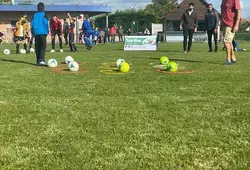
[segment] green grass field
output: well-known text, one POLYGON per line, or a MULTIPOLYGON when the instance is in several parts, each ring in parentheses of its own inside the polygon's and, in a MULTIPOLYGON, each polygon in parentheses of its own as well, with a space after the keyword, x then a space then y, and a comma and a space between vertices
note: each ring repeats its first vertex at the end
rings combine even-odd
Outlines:
MULTIPOLYGON (((47 58, 55 58, 60 62, 64 61, 65 56, 72 55, 77 61, 85 63, 81 67, 89 71, 83 74, 60 74, 52 72, 50 68, 43 68, 35 66, 35 54, 19 55, 0 55, 0 153, 0 169, 74 169, 115 169, 181 169, 185 170, 194 169, 229 169, 241 170, 250 168, 250 73, 250 52, 237 53, 239 63, 229 66, 223 66, 225 53, 221 51, 217 53, 207 53, 207 44, 193 44, 193 53, 189 54, 182 53, 182 44, 160 44, 158 52, 124 52, 121 44, 96 45, 91 52, 80 46, 78 53, 47 53, 47 58), (184 67, 188 70, 193 70, 194 74, 172 75, 157 72, 153 66, 159 65, 159 58, 163 55, 167 55, 171 61, 176 61, 180 67, 184 67), (120 57, 131 63, 131 73, 119 75, 108 75, 101 73, 98 67, 103 63, 116 61, 120 57)), ((2 45, 1 49, 10 48, 14 54, 14 45, 2 45)), ((250 43, 242 43, 241 46, 248 48, 250 43)))

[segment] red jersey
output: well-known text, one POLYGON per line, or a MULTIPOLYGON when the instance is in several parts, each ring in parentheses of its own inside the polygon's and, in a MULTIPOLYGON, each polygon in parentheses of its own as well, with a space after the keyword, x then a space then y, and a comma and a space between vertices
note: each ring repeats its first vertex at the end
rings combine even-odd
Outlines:
POLYGON ((221 9, 222 21, 224 26, 226 26, 233 27, 235 23, 236 11, 241 9, 240 4, 240 0, 222 0, 221 9))
POLYGON ((54 32, 55 30, 59 31, 59 34, 62 35, 62 24, 60 20, 60 19, 57 18, 56 21, 51 20, 50 23, 50 28, 51 36, 54 36, 54 32))

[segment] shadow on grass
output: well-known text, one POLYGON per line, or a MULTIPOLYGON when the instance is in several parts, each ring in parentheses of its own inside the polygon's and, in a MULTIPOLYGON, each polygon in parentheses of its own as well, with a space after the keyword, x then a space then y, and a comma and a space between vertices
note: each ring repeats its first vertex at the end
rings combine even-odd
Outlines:
POLYGON ((6 59, 0 58, 0 61, 6 62, 17 63, 31 65, 36 66, 36 64, 24 61, 16 60, 6 59))

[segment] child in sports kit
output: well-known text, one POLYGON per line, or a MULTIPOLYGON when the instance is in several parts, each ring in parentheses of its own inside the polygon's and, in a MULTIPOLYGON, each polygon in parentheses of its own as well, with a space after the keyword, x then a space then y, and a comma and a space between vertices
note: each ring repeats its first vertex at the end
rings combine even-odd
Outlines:
POLYGON ((70 20, 69 31, 68 29, 69 37, 69 41, 70 51, 73 52, 77 52, 77 50, 76 46, 74 42, 75 35, 74 31, 75 27, 75 19, 73 19, 69 13, 67 14, 70 20))
POLYGON ((37 6, 38 12, 35 13, 32 19, 31 24, 31 28, 32 34, 35 38, 35 43, 36 57, 37 61, 36 61, 38 66, 46 66, 45 60, 46 42, 46 38, 49 32, 48 18, 47 18, 45 13, 44 10, 45 7, 43 3, 41 1, 37 6))
POLYGON ((92 36, 93 30, 94 29, 92 29, 90 21, 88 17, 87 16, 83 16, 84 20, 83 22, 82 29, 84 33, 84 40, 88 50, 90 50, 92 48, 90 38, 91 34, 92 36))
POLYGON ((96 27, 93 33, 92 38, 92 42, 95 46, 97 44, 97 40, 99 36, 99 31, 97 27, 96 27))
POLYGON ((16 44, 16 52, 18 55, 19 51, 20 44, 22 44, 24 45, 24 48, 27 52, 27 34, 30 28, 29 24, 25 17, 23 15, 20 20, 16 22, 16 29, 14 33, 14 38, 15 36, 14 40, 16 44))

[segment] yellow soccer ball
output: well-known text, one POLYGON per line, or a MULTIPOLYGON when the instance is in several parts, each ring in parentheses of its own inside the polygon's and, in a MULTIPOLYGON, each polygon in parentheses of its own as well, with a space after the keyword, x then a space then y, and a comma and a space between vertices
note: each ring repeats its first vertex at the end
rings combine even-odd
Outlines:
POLYGON ((126 62, 122 62, 120 66, 120 71, 124 73, 125 73, 129 72, 130 68, 129 64, 126 62))

